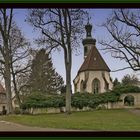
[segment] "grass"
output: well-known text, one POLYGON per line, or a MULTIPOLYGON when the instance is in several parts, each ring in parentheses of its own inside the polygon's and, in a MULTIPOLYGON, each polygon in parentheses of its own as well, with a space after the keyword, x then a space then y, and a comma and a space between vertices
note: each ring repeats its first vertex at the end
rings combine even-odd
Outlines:
POLYGON ((1 120, 9 121, 30 126, 46 127, 55 128, 71 129, 86 130, 131 130, 137 131, 135 130, 140 130, 140 115, 137 115, 132 113, 127 110, 95 110, 97 111, 87 112, 74 112, 70 115, 62 114, 56 114, 28 115, 17 115, 1 116, 0 119, 1 120))

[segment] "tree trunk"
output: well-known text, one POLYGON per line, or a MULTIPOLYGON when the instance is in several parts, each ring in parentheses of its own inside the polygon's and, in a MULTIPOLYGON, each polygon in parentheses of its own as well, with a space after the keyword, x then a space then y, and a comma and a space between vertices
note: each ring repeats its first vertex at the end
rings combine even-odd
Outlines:
MULTIPOLYGON (((15 94, 19 107, 21 107, 21 101, 19 95, 18 89, 17 88, 16 79, 15 75, 16 76, 13 69, 13 64, 11 63, 11 68, 12 75, 14 88, 15 94)), ((12 58, 11 57, 11 61, 12 62, 12 58)))
POLYGON ((15 94, 19 107, 21 107, 21 101, 19 95, 19 93, 17 89, 17 83, 16 85, 15 75, 13 71, 12 70, 13 82, 15 94))
POLYGON ((71 87, 71 68, 69 64, 67 64, 66 67, 66 112, 67 114, 71 114, 71 96, 72 92, 71 87))
POLYGON ((11 93, 12 95, 11 90, 11 79, 10 68, 8 62, 5 61, 5 85, 6 89, 7 103, 7 113, 9 114, 13 113, 12 102, 12 97, 11 93))
POLYGON ((6 51, 5 58, 5 76, 4 74, 5 78, 5 85, 6 89, 7 101, 7 113, 9 114, 13 113, 12 100, 11 84, 11 77, 10 64, 11 60, 10 62, 10 53, 8 47, 8 39, 5 39, 4 43, 6 44, 4 44, 5 48, 5 53, 6 51))

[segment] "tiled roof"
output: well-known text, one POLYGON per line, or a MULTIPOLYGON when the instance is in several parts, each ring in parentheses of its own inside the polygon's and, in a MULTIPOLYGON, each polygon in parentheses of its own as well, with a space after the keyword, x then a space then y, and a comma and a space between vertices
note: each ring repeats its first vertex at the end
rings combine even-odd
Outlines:
POLYGON ((84 71, 95 71, 99 70, 102 71, 106 71, 110 72, 110 69, 109 68, 102 57, 99 52, 95 46, 93 46, 87 57, 85 59, 81 67, 78 72, 78 73, 84 71))

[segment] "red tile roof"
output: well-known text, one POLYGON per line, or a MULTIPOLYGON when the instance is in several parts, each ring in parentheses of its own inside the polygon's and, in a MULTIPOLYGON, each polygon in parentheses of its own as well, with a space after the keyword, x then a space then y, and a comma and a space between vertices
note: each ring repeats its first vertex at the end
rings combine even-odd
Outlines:
POLYGON ((106 71, 110 72, 110 69, 109 68, 102 57, 99 52, 95 46, 93 46, 87 57, 85 59, 81 67, 78 72, 78 73, 84 71, 95 71, 99 70, 102 71, 106 71))

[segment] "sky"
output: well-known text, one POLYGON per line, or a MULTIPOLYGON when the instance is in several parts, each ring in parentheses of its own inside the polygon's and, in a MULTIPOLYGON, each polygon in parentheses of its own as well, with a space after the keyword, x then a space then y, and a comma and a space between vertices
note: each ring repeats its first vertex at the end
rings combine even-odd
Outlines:
MULTIPOLYGON (((100 26, 101 24, 105 22, 106 18, 110 15, 113 9, 87 9, 91 18, 90 23, 91 23, 93 27, 92 32, 92 37, 96 39, 96 46, 103 58, 111 70, 111 71, 116 70, 120 68, 122 68, 127 65, 125 62, 121 61, 118 59, 114 59, 111 55, 110 53, 106 53, 100 49, 104 47, 99 44, 99 41, 103 39, 108 39, 109 35, 105 28, 100 26)), ((34 44, 34 39, 36 39, 40 34, 38 31, 34 31, 32 26, 28 24, 25 20, 27 13, 27 9, 15 9, 14 12, 14 17, 17 24, 20 28, 27 39, 31 42, 32 46, 32 47, 36 47, 36 44, 34 44)), ((59 51, 56 51, 52 52, 52 58, 53 64, 57 71, 63 78, 65 82, 65 71, 64 60, 63 51, 57 52, 59 51)), ((76 76, 78 71, 84 60, 83 50, 83 46, 81 41, 79 52, 77 55, 75 52, 73 53, 72 62, 72 81, 76 76)), ((116 72, 111 72, 110 74, 113 80, 117 77, 120 82, 124 75, 129 74, 134 74, 138 75, 140 73, 136 73, 129 69, 125 70, 116 72)), ((85 34, 83 37, 83 40, 86 36, 86 31, 85 34)), ((73 83, 72 86, 73 88, 73 83)))

